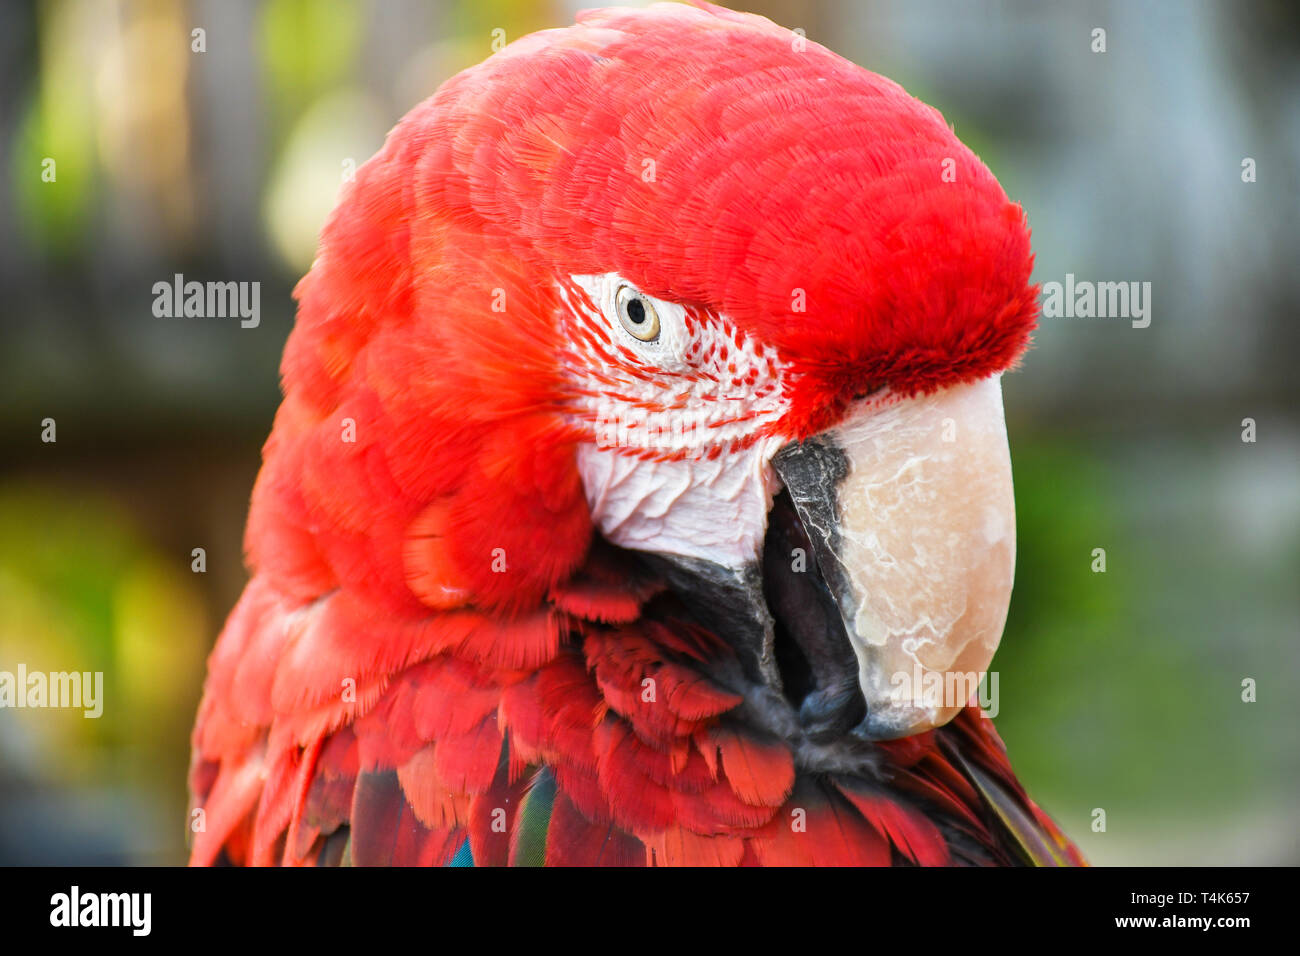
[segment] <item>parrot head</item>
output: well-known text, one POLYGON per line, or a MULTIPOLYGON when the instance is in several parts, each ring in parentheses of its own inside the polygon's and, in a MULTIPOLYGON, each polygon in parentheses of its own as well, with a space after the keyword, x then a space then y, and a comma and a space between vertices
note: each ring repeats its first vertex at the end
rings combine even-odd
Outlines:
MULTIPOLYGON (((986 670, 1008 613, 1015 552, 1014 504, 999 377, 1025 350, 1038 311, 1025 215, 938 114, 896 85, 761 17, 661 3, 646 10, 588 11, 575 26, 528 36, 453 79, 405 118, 357 177, 324 230, 317 260, 299 287, 300 316, 284 355, 285 398, 254 496, 250 560, 285 592, 306 600, 351 581, 397 612, 476 609, 514 620, 546 602, 563 610, 602 563, 630 567, 737 649, 754 712, 774 726, 794 720, 812 740, 846 734, 882 740, 942 725, 967 703, 922 695, 923 676, 986 670), (352 422, 354 439, 339 441, 341 422, 352 422)), ((613 601, 593 614, 616 620, 625 610, 613 601)))

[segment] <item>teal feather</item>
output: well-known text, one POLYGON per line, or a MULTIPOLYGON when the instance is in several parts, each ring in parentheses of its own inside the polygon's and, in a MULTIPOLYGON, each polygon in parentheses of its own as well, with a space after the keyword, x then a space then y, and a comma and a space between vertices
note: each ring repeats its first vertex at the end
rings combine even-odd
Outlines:
POLYGON ((471 848, 468 838, 460 848, 452 859, 447 865, 451 867, 474 867, 474 862, 471 848))

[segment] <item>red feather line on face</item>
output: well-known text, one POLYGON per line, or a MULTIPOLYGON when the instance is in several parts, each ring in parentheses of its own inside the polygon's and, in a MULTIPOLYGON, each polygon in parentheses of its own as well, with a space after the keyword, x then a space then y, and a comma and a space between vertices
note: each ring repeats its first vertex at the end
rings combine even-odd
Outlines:
POLYGON ((676 328, 677 317, 660 316, 665 325, 660 338, 672 342, 665 354, 640 355, 614 331, 613 323, 578 281, 560 279, 562 299, 568 307, 561 317, 561 337, 573 344, 563 349, 560 357, 574 383, 574 409, 567 418, 578 426, 580 440, 605 446, 618 445, 626 455, 656 462, 715 457, 745 450, 763 437, 782 409, 780 372, 772 354, 745 340, 734 325, 704 307, 684 305, 680 331, 676 328))
MULTIPOLYGON (((1005 368, 1024 347, 1035 316, 1027 228, 989 173, 933 112, 895 86, 812 45, 794 55, 789 33, 755 17, 672 8, 586 13, 579 27, 530 37, 451 81, 406 117, 358 176, 323 231, 318 261, 296 289, 300 317, 282 359, 284 394, 253 495, 245 546, 253 577, 214 649, 193 740, 192 794, 204 812, 193 838, 193 862, 446 864, 467 841, 476 862, 509 861, 522 806, 539 780, 555 783, 544 855, 548 863, 852 864, 1003 861, 998 818, 940 743, 958 736, 1008 799, 1025 802, 986 721, 968 710, 956 727, 879 748, 889 786, 800 773, 789 747, 746 726, 736 689, 717 676, 735 669, 731 650, 708 633, 651 607, 664 586, 597 539, 574 462, 576 396, 599 394, 623 381, 609 369, 590 369, 598 389, 575 386, 570 362, 586 348, 626 370, 605 329, 563 308, 567 277, 616 271, 653 296, 690 305, 690 327, 732 322, 731 348, 747 341, 775 349, 786 369, 789 410, 763 430, 797 438, 821 426, 863 380, 922 390, 1005 368), (956 183, 939 182, 942 159, 954 160, 956 183), (806 292, 806 310, 791 310, 794 289, 806 292), (643 158, 655 159, 655 181, 643 180, 643 158)), ((749 393, 772 398, 778 370, 770 362, 749 393)), ((683 404, 675 385, 640 368, 637 378, 666 385, 663 407, 683 404)))

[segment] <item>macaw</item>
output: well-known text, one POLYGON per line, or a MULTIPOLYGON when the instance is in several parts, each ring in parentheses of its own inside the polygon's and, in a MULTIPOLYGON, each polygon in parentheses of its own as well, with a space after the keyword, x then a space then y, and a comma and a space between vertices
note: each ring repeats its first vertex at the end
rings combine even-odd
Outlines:
POLYGON ((282 357, 283 394, 252 496, 245 546, 251 576, 214 649, 192 740, 192 863, 268 865, 977 865, 1082 863, 1076 849, 1026 795, 966 678, 985 673, 1004 626, 1012 583, 1016 526, 999 376, 1024 352, 1038 313, 1026 216, 938 114, 896 85, 765 19, 702 3, 584 12, 573 26, 526 36, 451 79, 404 118, 347 187, 295 292, 299 315, 282 357))

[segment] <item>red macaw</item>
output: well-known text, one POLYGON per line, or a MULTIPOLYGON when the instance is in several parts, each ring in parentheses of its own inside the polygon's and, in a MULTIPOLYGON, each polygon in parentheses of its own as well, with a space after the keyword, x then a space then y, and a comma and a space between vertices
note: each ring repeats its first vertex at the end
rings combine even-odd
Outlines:
POLYGON ((283 396, 252 499, 245 546, 252 575, 215 648, 193 736, 193 864, 988 864, 1081 862, 1077 852, 1019 786, 997 734, 957 678, 983 673, 999 639, 1009 602, 1016 535, 999 377, 1025 349, 1038 311, 1026 217, 938 114, 895 85, 764 19, 703 4, 585 12, 572 27, 529 35, 447 82, 394 129, 381 151, 360 169, 323 231, 316 261, 296 290, 300 315, 282 358, 283 396))

